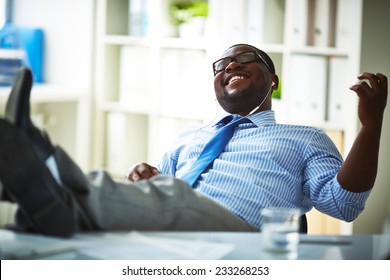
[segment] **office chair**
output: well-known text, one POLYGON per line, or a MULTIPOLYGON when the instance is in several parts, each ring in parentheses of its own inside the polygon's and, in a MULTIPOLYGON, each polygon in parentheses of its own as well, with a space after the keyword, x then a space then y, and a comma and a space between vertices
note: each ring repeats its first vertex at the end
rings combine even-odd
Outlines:
POLYGON ((307 218, 305 214, 303 214, 300 218, 299 229, 299 233, 302 233, 307 234, 308 230, 307 218))

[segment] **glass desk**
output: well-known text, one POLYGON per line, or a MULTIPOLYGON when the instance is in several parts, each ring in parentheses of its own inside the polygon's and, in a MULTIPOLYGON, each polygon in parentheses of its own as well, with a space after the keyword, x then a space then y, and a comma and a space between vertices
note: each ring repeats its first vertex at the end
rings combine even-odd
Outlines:
POLYGON ((216 259, 239 260, 278 259, 317 260, 365 260, 389 258, 390 250, 390 235, 358 235, 346 236, 324 235, 300 235, 300 241, 298 253, 294 255, 279 253, 266 253, 261 248, 261 233, 211 232, 140 232, 136 231, 126 232, 80 233, 69 239, 55 238, 32 234, 21 234, 6 230, 0 230, 0 259, 86 259, 90 260, 101 259, 119 260, 136 259, 157 259, 161 260, 178 259, 216 259))

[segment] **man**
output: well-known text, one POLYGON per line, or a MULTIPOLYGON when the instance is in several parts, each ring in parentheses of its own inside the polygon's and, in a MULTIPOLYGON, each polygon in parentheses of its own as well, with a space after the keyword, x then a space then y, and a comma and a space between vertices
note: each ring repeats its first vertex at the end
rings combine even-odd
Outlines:
MULTIPOLYGON (((353 221, 363 209, 376 177, 380 135, 382 122, 387 96, 387 79, 384 75, 364 73, 359 76, 360 80, 367 79, 372 87, 365 82, 350 87, 359 95, 359 117, 362 124, 361 130, 345 162, 344 162, 331 141, 322 131, 312 128, 299 126, 277 125, 271 107, 271 91, 278 87, 278 81, 272 61, 265 53, 250 45, 241 44, 230 47, 214 65, 214 86, 217 100, 226 112, 248 117, 253 123, 240 125, 224 152, 215 160, 211 169, 202 174, 200 179, 194 186, 196 190, 212 198, 235 214, 254 226, 260 228, 262 222, 259 218, 259 209, 271 206, 287 207, 300 209, 304 213, 315 207, 320 211, 342 220, 353 221), (245 62, 245 55, 249 55, 249 59, 245 62)), ((143 163, 138 165, 128 174, 128 179, 134 182, 140 179, 148 179, 160 171, 164 174, 174 175, 179 178, 183 177, 199 155, 206 141, 214 132, 215 127, 209 127, 204 129, 189 131, 182 135, 174 149, 166 154, 158 169, 143 163)))
POLYGON ((304 213, 314 207, 325 213, 347 221, 355 219, 360 213, 375 181, 382 120, 387 98, 387 77, 381 74, 364 73, 358 77, 369 81, 351 87, 359 97, 359 117, 362 123, 362 128, 347 158, 344 163, 330 139, 320 130, 308 127, 276 124, 271 106, 271 92, 278 87, 278 79, 271 59, 265 53, 250 45, 240 44, 231 47, 224 52, 221 59, 213 64, 215 78, 214 83, 216 97, 223 109, 240 119, 230 141, 216 159, 192 179, 192 168, 212 135, 228 126, 225 118, 214 125, 183 133, 174 149, 166 154, 158 168, 142 163, 134 167, 127 176, 131 183, 115 183, 103 171, 94 172, 85 177, 60 147, 52 147, 47 137, 42 137, 28 119, 28 109, 23 101, 29 86, 15 87, 6 108, 24 107, 15 114, 11 108, 6 113, 6 119, 0 122, 1 137, 0 142, 0 177, 7 195, 19 204, 18 223, 23 230, 31 229, 44 234, 67 236, 79 230, 240 230, 253 231, 261 228, 260 209, 270 206, 295 208, 304 213), (191 187, 182 180, 176 178, 182 178, 191 182, 191 187))

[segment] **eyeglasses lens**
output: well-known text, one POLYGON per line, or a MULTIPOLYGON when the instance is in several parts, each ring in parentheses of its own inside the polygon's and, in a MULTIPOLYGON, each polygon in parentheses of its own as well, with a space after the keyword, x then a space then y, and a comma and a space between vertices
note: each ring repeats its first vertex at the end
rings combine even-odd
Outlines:
POLYGON ((241 64, 249 63, 255 61, 255 53, 253 52, 243 52, 245 53, 241 53, 234 57, 226 57, 221 59, 217 61, 213 64, 214 68, 214 72, 217 73, 223 70, 233 61, 234 61, 238 63, 243 63, 241 64))

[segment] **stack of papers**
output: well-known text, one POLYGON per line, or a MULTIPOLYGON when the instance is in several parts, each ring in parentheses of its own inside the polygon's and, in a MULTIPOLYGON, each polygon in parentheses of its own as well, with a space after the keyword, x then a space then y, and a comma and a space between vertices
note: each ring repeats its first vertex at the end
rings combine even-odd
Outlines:
POLYGON ((79 252, 97 259, 108 259, 112 260, 131 259, 145 260, 150 259, 211 259, 220 259, 232 251, 235 245, 227 243, 220 243, 189 239, 181 239, 155 236, 155 234, 145 234, 134 231, 126 234, 108 233, 94 237, 90 235, 79 235, 77 238, 79 252))
POLYGON ((7 230, 0 230, 0 259, 40 259, 63 253, 73 251, 75 250, 75 248, 70 240, 65 239, 48 237, 39 235, 31 234, 27 234, 15 233, 11 231, 7 230))

